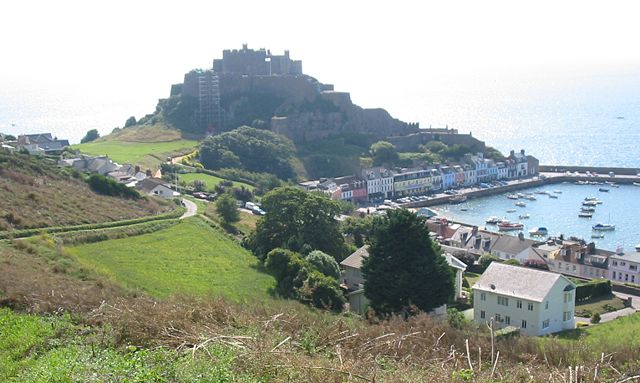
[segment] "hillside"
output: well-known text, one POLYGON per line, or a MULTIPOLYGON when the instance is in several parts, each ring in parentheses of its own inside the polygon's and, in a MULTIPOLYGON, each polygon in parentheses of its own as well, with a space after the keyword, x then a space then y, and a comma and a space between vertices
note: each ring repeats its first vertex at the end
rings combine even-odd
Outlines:
POLYGON ((25 155, 0 152, 0 231, 19 229, 87 224, 129 219, 158 214, 175 209, 175 204, 154 199, 128 200, 120 198, 105 196, 94 193, 78 174, 70 169, 58 167, 53 160, 37 158, 25 155))

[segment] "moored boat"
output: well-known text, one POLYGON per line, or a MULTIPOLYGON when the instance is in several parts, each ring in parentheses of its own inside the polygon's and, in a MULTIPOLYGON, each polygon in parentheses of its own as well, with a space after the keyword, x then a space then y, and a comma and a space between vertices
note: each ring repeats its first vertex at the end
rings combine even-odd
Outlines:
POLYGON ((561 194, 564 193, 560 190, 554 190, 553 192, 557 194, 561 194))
POLYGON ((591 233, 591 238, 604 238, 604 234, 600 233, 593 233, 592 235, 591 233))
POLYGON ((529 234, 533 236, 546 236, 548 233, 548 229, 545 227, 537 227, 530 230, 529 229, 529 234))
POLYGON ((553 194, 549 194, 549 198, 556 199, 560 198, 558 196, 553 194))
POLYGON ((528 219, 530 218, 530 214, 526 213, 527 214, 519 215, 519 219, 528 219))
POLYGON ((524 225, 520 223, 502 222, 497 224, 500 230, 505 231, 513 231, 522 230, 524 226, 524 225))
POLYGON ((581 210, 581 212, 595 212, 595 207, 582 207, 581 210))
POLYGON ((500 220, 498 217, 494 216, 490 217, 488 217, 485 221, 485 223, 489 224, 493 224, 494 225, 501 221, 500 220))
POLYGON ((454 204, 459 204, 467 201, 467 196, 465 195, 459 195, 449 198, 449 203, 454 204))
POLYGON ((516 194, 510 194, 506 196, 508 197, 506 198, 516 200, 519 198, 516 194))
POLYGON ((516 209, 509 209, 505 212, 510 213, 516 212, 516 209))
POLYGON ((590 212, 580 212, 578 215, 578 217, 583 218, 592 218, 593 214, 590 212))
POLYGON ((602 192, 608 192, 611 190, 607 188, 599 188, 599 191, 602 192))
POLYGON ((616 225, 599 223, 593 226, 592 225, 592 229, 596 231, 610 231, 615 230, 615 226, 616 225))
POLYGON ((519 207, 526 207, 526 203, 521 201, 517 202, 514 204, 519 207))

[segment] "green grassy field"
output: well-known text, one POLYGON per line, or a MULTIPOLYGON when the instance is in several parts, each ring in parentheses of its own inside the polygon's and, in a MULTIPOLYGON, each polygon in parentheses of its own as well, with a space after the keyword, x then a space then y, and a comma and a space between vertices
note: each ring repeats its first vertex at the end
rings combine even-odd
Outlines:
POLYGON ((265 299, 269 297, 268 290, 275 285, 272 277, 258 270, 258 262, 251 254, 223 234, 211 228, 199 218, 190 218, 168 229, 145 235, 82 245, 68 249, 69 253, 76 257, 85 267, 93 268, 130 288, 139 288, 155 296, 164 297, 175 293, 202 296, 223 296, 238 302, 265 299))
POLYGON ((190 153, 199 141, 181 139, 179 140, 160 142, 130 142, 110 140, 111 141, 97 141, 84 144, 73 145, 73 148, 90 155, 107 155, 115 161, 121 164, 128 163, 137 164, 147 168, 158 168, 161 163, 165 161, 168 156, 190 153))
POLYGON ((588 344, 600 349, 604 349, 611 347, 625 346, 631 349, 636 349, 640 348, 640 337, 636 335, 640 325, 640 312, 632 315, 618 318, 612 321, 583 328, 562 332, 556 336, 562 340, 576 340, 582 337, 588 344))
POLYGON ((576 304, 575 309, 576 316, 585 317, 590 317, 597 312, 600 314, 620 310, 625 307, 623 300, 610 293, 610 296, 598 297, 582 302, 576 304))
MULTIPOLYGON (((184 174, 178 174, 179 180, 184 181, 188 184, 191 184, 193 181, 198 180, 205 182, 206 188, 209 191, 213 191, 214 187, 221 182, 226 180, 221 178, 214 176, 202 173, 188 173, 184 174)), ((238 188, 242 186, 248 189, 253 191, 254 187, 248 184, 236 181, 230 181, 233 182, 233 186, 238 188)))

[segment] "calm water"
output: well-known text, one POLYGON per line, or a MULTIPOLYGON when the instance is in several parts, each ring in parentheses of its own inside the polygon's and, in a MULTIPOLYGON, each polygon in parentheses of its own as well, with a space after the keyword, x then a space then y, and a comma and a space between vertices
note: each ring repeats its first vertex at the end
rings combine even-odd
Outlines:
POLYGON ((505 194, 469 200, 467 203, 458 205, 442 205, 434 208, 441 214, 451 219, 480 226, 486 226, 489 230, 498 231, 497 225, 485 225, 486 218, 491 216, 504 217, 513 222, 522 222, 525 226, 525 231, 538 226, 547 227, 550 235, 575 236, 589 241, 593 240, 599 248, 613 250, 622 245, 626 251, 634 251, 634 246, 640 243, 640 187, 622 185, 618 188, 610 188, 610 193, 599 192, 597 188, 605 186, 590 185, 556 184, 541 188, 523 189, 522 193, 533 192, 537 190, 562 191, 561 195, 554 193, 559 199, 552 199, 545 195, 534 194, 538 200, 532 201, 520 199, 526 203, 526 207, 517 207, 514 200, 508 199, 505 194), (584 198, 591 196, 599 198, 603 203, 597 206, 592 218, 579 218, 578 213, 584 198), (592 226, 598 222, 615 224, 615 231, 603 232, 605 237, 601 239, 591 239, 592 226), (530 219, 519 219, 519 215, 530 214, 530 219), (506 213, 510 209, 516 209, 515 213, 506 213), (469 211, 462 211, 465 207, 469 211))

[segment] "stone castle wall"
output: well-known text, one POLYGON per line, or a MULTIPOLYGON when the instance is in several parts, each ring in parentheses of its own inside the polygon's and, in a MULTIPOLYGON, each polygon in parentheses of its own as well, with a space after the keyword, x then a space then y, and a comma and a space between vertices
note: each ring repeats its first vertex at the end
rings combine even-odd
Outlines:
POLYGON ((471 134, 443 134, 423 132, 419 132, 400 136, 393 136, 385 138, 387 141, 395 145, 397 150, 405 152, 418 151, 420 146, 431 141, 440 141, 448 145, 453 145, 455 144, 469 146, 473 151, 483 152, 485 149, 485 143, 471 136, 471 134))

